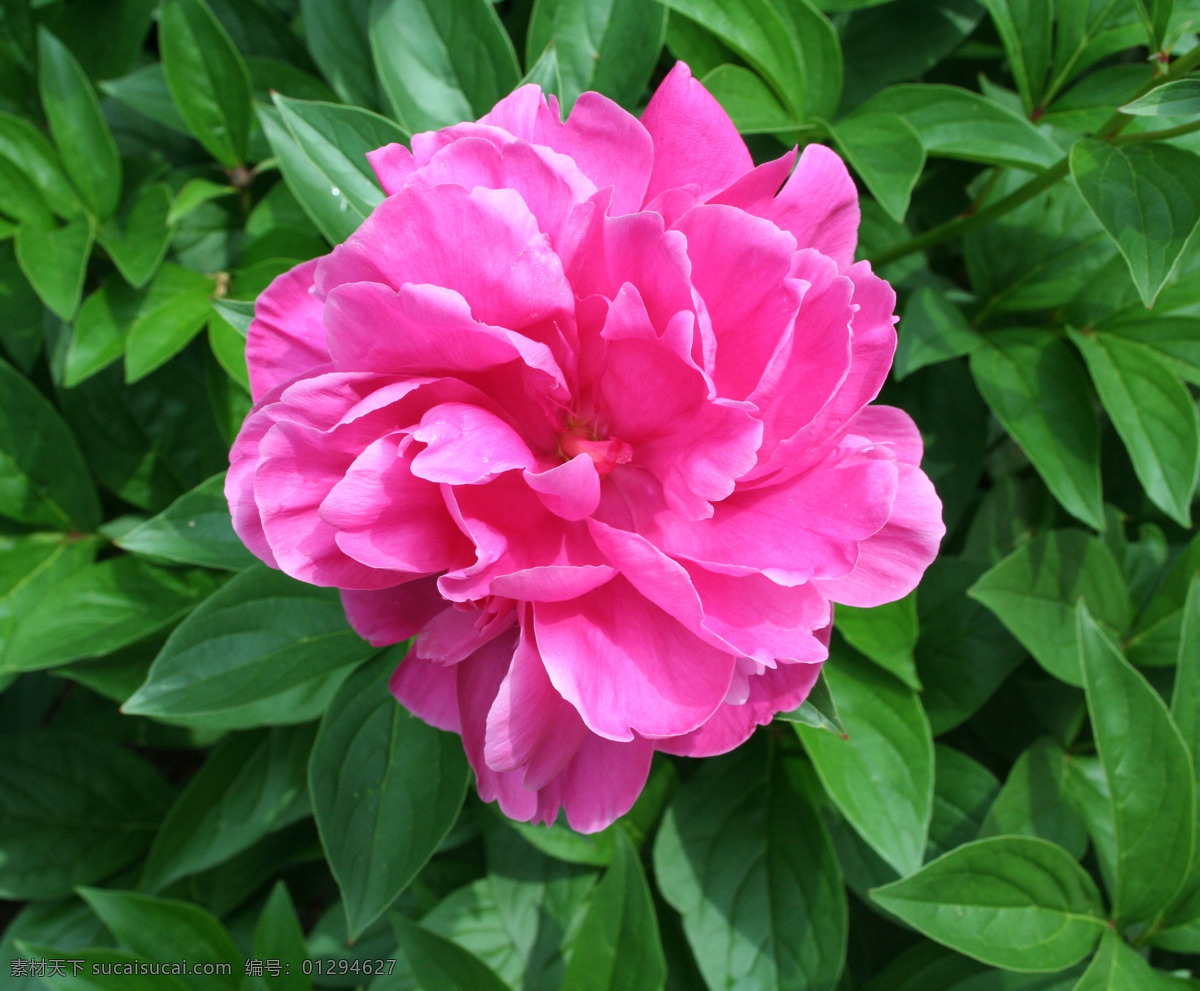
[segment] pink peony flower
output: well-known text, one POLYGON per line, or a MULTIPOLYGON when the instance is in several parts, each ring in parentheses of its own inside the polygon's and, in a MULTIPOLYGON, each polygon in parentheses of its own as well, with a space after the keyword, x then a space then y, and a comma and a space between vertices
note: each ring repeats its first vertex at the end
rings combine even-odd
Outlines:
POLYGON ((261 559, 300 580, 341 589, 350 623, 376 646, 417 638, 391 682, 396 698, 427 722, 461 734, 482 796, 516 819, 552 822, 562 808, 574 829, 597 831, 628 810, 644 785, 654 750, 695 757, 726 752, 806 697, 826 656, 833 602, 871 607, 914 589, 944 535, 939 498, 919 466, 923 444, 911 419, 899 409, 869 405, 886 377, 895 345, 894 291, 853 256, 859 215, 855 187, 839 157, 819 144, 756 167, 729 118, 681 62, 667 76, 639 121, 599 94, 584 93, 566 122, 536 86, 522 86, 483 118, 382 148, 368 156, 389 196, 342 246, 279 277, 260 298, 246 348, 255 405, 234 445, 226 488, 238 534, 261 559))

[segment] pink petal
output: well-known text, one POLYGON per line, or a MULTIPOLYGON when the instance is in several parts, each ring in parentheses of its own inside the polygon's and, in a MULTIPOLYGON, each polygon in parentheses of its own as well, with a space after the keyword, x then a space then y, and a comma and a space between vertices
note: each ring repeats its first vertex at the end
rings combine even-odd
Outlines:
POLYGON ((695 729, 709 717, 724 697, 733 673, 734 657, 702 642, 637 592, 624 578, 619 577, 572 601, 534 604, 535 636, 550 679, 557 691, 578 710, 589 730, 610 740, 629 741, 637 734, 652 737, 672 736, 695 729))
POLYGON ((925 570, 933 561, 945 532, 941 503, 932 484, 923 472, 909 464, 902 463, 898 466, 898 485, 890 518, 882 529, 860 545, 860 554, 853 571, 841 578, 813 582, 821 592, 835 602, 862 607, 875 606, 901 598, 917 586, 925 570))
POLYGON ((253 400, 257 403, 272 389, 329 361, 322 318, 322 304, 309 293, 319 259, 312 259, 278 276, 259 296, 255 305, 255 315, 247 332, 246 357, 253 400))
POLYGON ((353 455, 330 443, 322 432, 287 421, 277 422, 265 435, 260 446, 254 489, 264 533, 279 567, 292 577, 318 585, 362 589, 386 588, 412 576, 402 572, 378 570, 351 559, 336 545, 336 528, 321 519, 318 508, 352 463, 353 455))
POLYGON ((461 733, 462 729, 459 716, 455 670, 423 659, 410 652, 395 670, 390 681, 390 689, 395 698, 412 713, 431 725, 442 730, 461 733))
POLYGON ((778 194, 788 178, 797 157, 797 151, 793 148, 780 157, 756 167, 707 199, 707 203, 732 206, 753 213, 778 194))
POLYGON ((615 569, 607 565, 582 565, 578 566, 559 566, 533 567, 501 575, 491 580, 491 588, 494 594, 522 601, 564 601, 576 598, 609 581, 616 573, 615 569))
POLYGON ((768 222, 732 207, 704 205, 688 211, 674 226, 687 237, 693 284, 705 303, 716 341, 715 383, 720 396, 743 400, 758 386, 770 359, 790 329, 800 304, 800 284, 788 278, 796 245, 795 239, 768 222))
POLYGON ((636 212, 643 203, 654 160, 654 144, 649 134, 639 121, 614 102, 595 92, 584 92, 576 102, 562 129, 547 128, 538 133, 538 139, 573 159, 599 189, 612 188, 611 214, 617 215, 636 212))
POLYGON ((572 293, 546 235, 539 232, 536 219, 517 192, 449 185, 433 187, 409 186, 384 201, 345 242, 320 261, 316 273, 317 294, 324 299, 337 285, 373 281, 398 290, 406 283, 429 284, 456 291, 469 303, 473 317, 485 323, 517 330, 572 310, 572 293))
POLYGON ((484 753, 485 761, 491 769, 501 772, 521 769, 524 788, 536 791, 556 776, 574 755, 588 732, 575 709, 561 697, 552 685, 533 641, 531 629, 523 627, 511 664, 487 716, 484 753))
POLYGON ((919 430, 909 414, 898 408, 876 404, 864 407, 848 426, 849 433, 860 436, 871 443, 888 445, 894 452, 898 461, 915 467, 919 466, 923 453, 923 441, 919 430))
POLYGON ((411 151, 401 143, 392 143, 366 153, 367 159, 385 192, 389 195, 396 193, 405 185, 408 178, 417 167, 411 151))
POLYGON ((690 580, 702 604, 705 626, 742 653, 767 666, 774 666, 777 659, 807 663, 824 659, 827 653, 825 645, 815 638, 813 631, 827 627, 833 618, 829 601, 810 583, 788 587, 777 584, 760 575, 733 576, 714 572, 692 563, 685 567, 690 580))
POLYGON ((440 487, 414 475, 413 444, 407 434, 392 433, 370 444, 335 484, 319 507, 319 516, 338 531, 334 539, 341 550, 354 559, 373 568, 431 575, 471 561, 471 545, 457 528, 448 511, 440 487))
POLYGON ((557 516, 569 521, 578 521, 590 516, 598 506, 601 492, 600 479, 594 460, 584 452, 565 462, 545 471, 537 472, 526 470, 523 476, 530 488, 537 493, 544 506, 557 516))
POLYGON ((747 701, 739 705, 726 703, 702 726, 691 733, 674 738, 656 741, 656 749, 681 756, 706 757, 728 752, 748 740, 757 726, 768 724, 776 713, 790 711, 800 705, 809 694, 820 673, 821 663, 792 663, 765 670, 749 679, 750 693, 747 701))
POLYGON ((538 463, 520 435, 503 419, 480 407, 461 403, 448 403, 432 407, 423 417, 412 437, 427 446, 412 459, 413 474, 428 481, 455 485, 470 485, 485 482, 504 471, 533 468, 538 463))
POLYGON ((648 202, 664 190, 694 182, 699 184, 702 193, 723 189, 753 168, 753 161, 735 126, 716 100, 691 74, 686 63, 677 62, 660 85, 642 116, 641 121, 654 142, 654 165, 646 195, 648 202))
POLYGON ((813 247, 835 260, 843 271, 853 264, 860 214, 857 190, 841 158, 831 150, 819 144, 810 144, 804 148, 795 170, 775 199, 750 209, 792 233, 801 247, 813 247))
POLYGON ((591 833, 604 829, 631 809, 644 787, 650 771, 654 748, 652 741, 637 737, 628 742, 616 742, 588 733, 571 760, 560 774, 540 791, 537 819, 551 824, 556 818, 560 807, 564 810, 570 827, 578 832, 591 833))
POLYGON ((435 578, 422 578, 383 589, 373 590, 342 589, 341 597, 349 622, 356 632, 373 646, 379 647, 398 643, 414 635, 427 623, 448 606, 437 591, 435 578))
POLYGON ((829 459, 801 475, 776 485, 737 492, 717 505, 713 519, 692 523, 669 521, 664 525, 667 552, 731 574, 761 573, 778 584, 795 585, 816 577, 831 578, 848 575, 858 558, 858 545, 887 522, 897 487, 896 466, 889 460, 854 457, 829 459))
POLYGON ((516 636, 515 632, 490 642, 451 669, 455 674, 464 748, 475 775, 480 798, 485 802, 498 801, 503 812, 511 818, 521 821, 530 821, 538 811, 537 794, 522 787, 520 774, 512 772, 496 772, 489 767, 484 756, 487 718, 511 663, 516 644, 516 636))
POLYGON ((499 603, 493 601, 482 607, 476 603, 460 604, 456 603, 437 614, 419 632, 414 649, 418 655, 445 665, 458 664, 489 642, 512 628, 517 618, 512 603, 499 603))

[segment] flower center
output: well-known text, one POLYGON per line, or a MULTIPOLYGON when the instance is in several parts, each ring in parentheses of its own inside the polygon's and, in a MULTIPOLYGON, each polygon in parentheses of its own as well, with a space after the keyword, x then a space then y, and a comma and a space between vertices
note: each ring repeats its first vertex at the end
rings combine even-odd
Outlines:
POLYGON ((574 426, 563 433, 560 440, 560 452, 568 460, 585 453, 595 463, 597 472, 602 475, 610 474, 616 466, 629 463, 632 459, 632 449, 630 445, 614 437, 599 441, 585 426, 574 426))

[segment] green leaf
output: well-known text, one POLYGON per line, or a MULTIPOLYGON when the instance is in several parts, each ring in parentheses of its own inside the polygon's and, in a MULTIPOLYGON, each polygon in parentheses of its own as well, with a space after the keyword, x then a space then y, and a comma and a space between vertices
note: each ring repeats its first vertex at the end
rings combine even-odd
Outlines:
POLYGON ((1170 278, 1200 219, 1200 156, 1164 143, 1142 144, 1118 147, 1102 141, 1083 139, 1074 145, 1070 154, 1070 169, 1081 194, 1124 256, 1143 303, 1150 308, 1166 281, 1170 278))
POLYGON ((1053 55, 1055 10, 1053 6, 1040 0, 983 0, 1003 42, 1026 115, 1031 116, 1039 109, 1053 55))
POLYGON ((155 274, 167 250, 171 234, 169 215, 172 200, 169 187, 162 183, 154 183, 141 188, 120 216, 114 218, 98 230, 97 238, 128 283, 139 289, 155 274))
POLYGON ((847 733, 838 713, 836 705, 822 671, 803 703, 798 707, 790 712, 777 713, 775 718, 784 721, 802 724, 833 733, 844 738, 847 733))
POLYGON ((1196 806, 1194 774, 1189 751, 1160 696, 1125 659, 1093 619, 1084 604, 1078 610, 1080 652, 1090 717, 1108 789, 1116 839, 1116 885, 1113 894, 1114 912, 1120 924, 1160 920, 1183 887, 1193 860, 1196 806))
POLYGON ((49 900, 70 895, 76 885, 97 882, 134 863, 146 849, 172 795, 169 788, 151 765, 109 739, 45 732, 27 734, 0 735, 0 882, 0 898, 49 900))
POLYGON ((90 948, 74 950, 68 954, 60 953, 58 948, 22 941, 18 946, 31 958, 44 959, 70 959, 61 972, 51 975, 52 966, 46 966, 46 974, 38 980, 39 991, 47 987, 55 991, 185 991, 189 986, 180 978, 169 973, 153 975, 139 972, 144 963, 135 955, 121 951, 101 948, 90 948), (74 976, 74 961, 80 961, 79 976, 74 976))
POLYGON ((90 564, 96 553, 98 541, 91 540, 81 541, 59 534, 34 534, 20 537, 0 537, 0 666, 17 624, 40 600, 72 574, 90 564))
POLYGON ((187 783, 164 820, 145 861, 140 887, 149 892, 158 892, 176 880, 224 862, 253 846, 257 841, 310 813, 305 774, 316 728, 308 726, 282 727, 229 736, 214 750, 197 773, 187 783))
POLYGON ((167 627, 194 608, 217 585, 212 575, 196 570, 184 572, 159 567, 128 556, 107 559, 76 572, 45 595, 20 621, 0 660, 0 671, 33 670, 61 665, 81 658, 101 656, 167 627))
POLYGON ((1037 836, 1061 846, 1078 859, 1083 855, 1087 845, 1087 836, 1083 822, 1069 798, 1070 756, 1054 741, 1043 736, 1022 753, 1010 771, 1002 789, 989 810, 979 832, 980 838, 1005 834, 1037 836))
POLYGON ((386 652, 354 673, 345 683, 323 719, 309 766, 309 785, 315 816, 330 865, 342 893, 350 938, 356 938, 392 904, 436 850, 453 825, 465 796, 469 770, 459 738, 426 724, 399 705, 387 687, 400 651, 386 652))
POLYGON ((119 103, 178 134, 190 136, 189 126, 177 110, 168 86, 162 63, 155 61, 118 79, 101 83, 101 90, 119 103))
POLYGON ((1159 358, 1178 375, 1186 381, 1200 385, 1200 321, 1193 317, 1154 316, 1147 320, 1143 310, 1142 319, 1126 320, 1104 326, 1105 333, 1137 342, 1154 351, 1159 358))
POLYGON ((0 244, 0 343, 22 371, 29 373, 42 352, 45 334, 45 308, 17 262, 14 243, 10 240, 0 244))
POLYGON ((60 227, 23 222, 18 226, 15 239, 16 255, 22 271, 45 305, 63 320, 71 320, 79 306, 85 274, 94 236, 94 228, 89 218, 80 216, 60 227))
POLYGON ((312 985, 311 976, 304 973, 303 961, 308 957, 307 943, 285 881, 278 880, 260 913, 254 936, 253 958, 260 961, 271 960, 284 963, 284 972, 280 975, 261 979, 258 986, 271 991, 308 991, 312 985))
POLYGON ((1102 402, 1129 453, 1136 472, 1151 501, 1183 526, 1190 526, 1190 504, 1200 463, 1200 435, 1195 404, 1186 386, 1147 348, 1111 334, 1069 332, 1084 357, 1102 402))
POLYGON ((102 113, 95 91, 83 70, 66 46, 43 28, 38 35, 40 93, 51 134, 61 156, 62 164, 88 208, 99 221, 107 220, 116 210, 121 195, 122 167, 117 147, 102 113))
POLYGON ((220 317, 233 328, 244 340, 247 336, 249 327, 254 315, 254 303, 250 301, 235 300, 224 298, 211 297, 210 302, 220 317))
POLYGON ((1120 633, 1126 629, 1134 612, 1119 565, 1105 544, 1079 530, 1052 530, 1023 545, 981 577, 967 593, 988 607, 1051 675, 1077 687, 1084 683, 1079 665, 1075 604, 1081 597, 1110 630, 1120 633))
POLYGON ((214 289, 214 281, 208 276, 167 262, 163 265, 138 299, 133 319, 127 327, 125 339, 125 377, 128 384, 145 377, 181 351, 204 326, 211 313, 209 298, 214 289))
MULTIPOLYGON (((769 0, 788 28, 795 50, 798 54, 804 75, 805 87, 803 104, 795 104, 796 108, 803 111, 807 118, 832 117, 836 112, 841 101, 843 70, 842 54, 837 30, 829 18, 824 15, 811 0, 769 0)), ((789 94, 783 96, 787 102, 789 94)))
POLYGON ((594 894, 586 916, 576 936, 562 991, 660 991, 664 986, 666 969, 653 902, 636 850, 626 834, 619 830, 615 834, 614 856, 594 894))
POLYGON ((226 31, 203 0, 165 0, 160 13, 159 38, 163 69, 173 101, 189 130, 225 168, 236 168, 246 160, 252 114, 251 106, 252 92, 248 69, 226 31))
POLYGON ((1000 789, 1000 784, 989 770, 962 752, 943 744, 935 744, 935 784, 933 810, 926 859, 932 859, 964 843, 976 839, 988 811, 1000 789))
POLYGON ((1085 372, 1065 341, 1043 331, 1007 330, 987 334, 986 345, 970 355, 970 370, 985 401, 1010 435, 1018 443, 1064 509, 1099 531, 1105 527, 1099 465, 1099 427, 1091 408, 1091 396, 1085 372))
POLYGON ((1117 934, 1110 932, 1103 937, 1098 951, 1073 991, 1184 991, 1195 986, 1193 982, 1183 980, 1153 969, 1142 956, 1122 941, 1117 934))
POLYGON ((91 531, 99 524, 101 516, 97 494, 74 437, 55 409, 32 384, 6 363, 0 360, 0 514, 32 526, 42 525, 65 530, 91 531))
POLYGON ((701 82, 718 101, 733 121, 739 132, 746 134, 791 132, 802 126, 792 113, 785 109, 776 96, 756 73, 741 66, 722 64, 703 77, 701 82))
POLYGON ((509 991, 508 987, 484 962, 456 944, 395 913, 391 918, 399 943, 411 970, 423 991, 458 991, 469 988, 473 991, 509 991))
POLYGON ((916 673, 913 650, 918 638, 918 624, 915 592, 890 603, 868 609, 840 605, 837 611, 837 629, 850 645, 915 690, 920 691, 922 687, 916 673))
POLYGON ((600 92, 623 106, 635 106, 646 87, 663 45, 668 11, 659 5, 638 0, 609 0, 600 4, 579 0, 539 0, 532 9, 526 43, 527 63, 552 45, 562 79, 560 97, 564 114, 569 111, 581 93, 591 90, 600 92))
POLYGON ((513 46, 489 0, 461 0, 452 6, 429 0, 371 0, 369 38, 381 84, 401 125, 413 133, 479 118, 516 86, 521 74, 513 46))
POLYGON ((379 90, 375 75, 368 33, 370 0, 301 0, 301 10, 306 29, 305 39, 315 62, 340 98, 348 104, 376 108, 379 103, 379 90))
POLYGON ((1105 928, 1102 902, 1093 880, 1068 853, 1051 843, 1032 837, 1003 836, 979 840, 956 848, 908 877, 872 891, 871 896, 878 904, 932 939, 991 965, 1017 971, 1052 972, 1071 966, 1088 954, 1105 928))
MULTIPOLYGON (((69 218, 80 212, 82 208, 79 197, 67 176, 57 152, 40 130, 24 118, 5 112, 0 112, 0 159, 7 159, 32 186, 40 199, 44 197, 45 205, 60 217, 69 218)), ((0 195, 0 203, 8 213, 11 209, 9 197, 0 195)))
POLYGON ((231 186, 212 182, 202 178, 195 178, 189 180, 181 187, 171 203, 167 217, 167 223, 172 225, 190 214, 206 202, 238 194, 237 190, 231 186))
POLYGON ((1062 151, 1028 121, 992 100, 959 87, 939 84, 902 84, 883 90, 862 105, 858 112, 890 112, 905 118, 923 141, 927 155, 1009 166, 1039 172, 1056 164, 1062 157, 1062 151))
POLYGON ((718 0, 665 0, 664 5, 701 25, 740 56, 769 83, 788 111, 802 119, 807 119, 808 86, 802 54, 797 48, 793 34, 784 17, 769 0, 747 0, 734 8, 718 0))
POLYGON ((886 212, 898 222, 902 222, 907 212, 911 193, 925 165, 925 148, 921 136, 904 117, 894 113, 873 112, 852 114, 831 127, 831 132, 837 146, 886 212))
POLYGON ((390 143, 407 141, 407 133, 381 116, 365 110, 325 103, 292 100, 276 95, 275 102, 291 142, 278 141, 274 128, 268 128, 267 133, 290 188, 319 229, 334 244, 344 240, 384 198, 374 172, 365 157, 367 153, 390 143))
POLYGON ((214 476, 182 496, 161 513, 120 536, 115 542, 126 551, 181 563, 237 571, 254 563, 255 559, 233 531, 228 502, 224 494, 224 473, 214 476))
POLYGON ((231 965, 232 974, 204 976, 188 973, 183 978, 184 983, 198 991, 215 991, 238 988, 243 969, 241 956, 228 932, 214 916, 197 905, 130 892, 95 888, 80 888, 79 893, 118 940, 139 956, 158 961, 186 961, 191 965, 209 963, 231 965))
POLYGON ((1128 658, 1140 666, 1174 666, 1177 660, 1182 618, 1191 578, 1200 568, 1200 535, 1192 539, 1161 580, 1154 595, 1144 607, 1125 646, 1128 658))
POLYGON ((1183 611, 1179 642, 1178 658, 1171 700, 1171 716, 1191 755, 1194 768, 1200 765, 1200 572, 1191 578, 1183 611))
POLYGON ((1171 18, 1174 0, 1134 0, 1137 10, 1146 28, 1151 51, 1158 52, 1162 46, 1171 18))
POLYGON ((1141 97, 1118 108, 1122 113, 1137 116, 1163 116, 1176 117, 1200 115, 1200 78, 1185 78, 1159 85, 1141 97))
POLYGON ((730 754, 708 760, 679 791, 658 832, 654 850, 655 873, 663 897, 682 914, 684 930, 702 974, 710 987, 833 989, 837 984, 846 947, 847 903, 834 851, 820 815, 797 785, 793 771, 778 754, 768 754, 760 735, 730 754))
POLYGON ((899 338, 892 372, 899 381, 921 368, 968 354, 984 344, 981 336, 971 328, 959 309, 948 299, 945 293, 928 286, 922 286, 915 290, 906 303, 899 326, 899 338))
POLYGON ((902 875, 919 868, 925 849, 933 803, 934 754, 930 728, 916 693, 852 651, 835 654, 823 669, 847 733, 846 739, 799 724, 795 727, 830 798, 860 836, 902 875), (880 808, 889 810, 886 816, 879 815, 880 808))
MULTIPOLYGON (((208 339, 211 351, 230 379, 237 383, 245 396, 249 396, 250 390, 249 374, 245 356, 246 338, 228 322, 219 316, 213 315, 208 321, 208 339)), ((234 433, 241 426, 240 414, 232 425, 234 433)))
POLYGON ((360 662, 374 651, 349 628, 336 590, 309 586, 259 564, 237 575, 199 607, 171 635, 150 670, 147 681, 123 707, 123 712, 163 718, 219 713, 284 692, 360 662))
POLYGON ((547 97, 552 95, 561 101, 561 93, 563 88, 562 77, 559 67, 556 49, 553 45, 549 45, 527 71, 520 81, 520 85, 533 84, 539 86, 547 97))
MULTIPOLYGON (((51 944, 57 949, 73 950, 94 945, 102 935, 103 927, 84 903, 76 897, 61 900, 29 904, 19 911, 5 930, 0 945, 0 959, 14 959, 26 952, 17 948, 18 940, 25 945, 41 943, 51 944)), ((14 976, 10 970, 9 991, 41 991, 44 986, 40 979, 28 974, 22 977, 14 976)))

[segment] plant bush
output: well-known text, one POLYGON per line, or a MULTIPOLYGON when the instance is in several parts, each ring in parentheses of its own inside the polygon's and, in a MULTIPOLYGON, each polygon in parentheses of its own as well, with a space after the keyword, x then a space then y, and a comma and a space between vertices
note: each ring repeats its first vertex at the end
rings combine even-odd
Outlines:
POLYGON ((1200 987, 1200 848, 1195 762, 1200 758, 1200 539, 1189 533, 1200 455, 1195 388, 1200 382, 1200 2, 1190 0, 396 0, 0 0, 0 888, 5 988, 238 988, 791 989, 1085 991, 1200 987), (336 591, 299 583, 256 562, 233 533, 222 487, 229 446, 250 406, 244 346, 255 298, 275 276, 345 240, 384 198, 364 153, 422 131, 477 117, 524 80, 539 83, 567 108, 594 89, 636 112, 678 58, 720 99, 760 162, 818 140, 848 162, 861 190, 860 254, 899 292, 899 351, 881 398, 916 418, 949 531, 916 593, 885 607, 837 610, 830 660, 808 701, 726 756, 698 761, 656 755, 647 787, 629 815, 596 835, 511 822, 474 796, 460 742, 405 713, 386 690, 404 646, 375 650, 348 628, 336 591))

